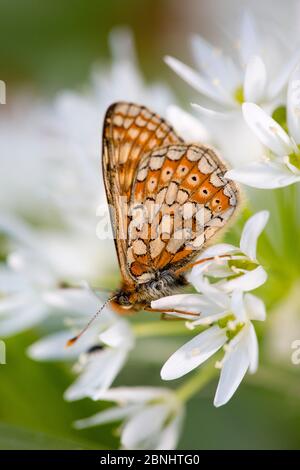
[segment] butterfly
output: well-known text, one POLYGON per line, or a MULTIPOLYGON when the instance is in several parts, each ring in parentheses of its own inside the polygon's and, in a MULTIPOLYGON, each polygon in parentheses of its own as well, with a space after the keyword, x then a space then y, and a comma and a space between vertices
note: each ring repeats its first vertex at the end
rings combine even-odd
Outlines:
POLYGON ((117 102, 109 107, 105 116, 103 128, 103 150, 102 159, 103 175, 110 212, 116 248, 123 283, 110 301, 112 307, 120 313, 125 310, 136 311, 150 308, 151 301, 172 294, 187 283, 183 272, 189 269, 207 242, 226 224, 236 210, 238 202, 238 190, 234 182, 225 179, 224 174, 228 169, 213 149, 205 145, 185 142, 164 119, 144 106, 125 102, 117 102))
MULTIPOLYGON (((104 118, 103 133, 102 170, 113 230, 115 243, 122 279, 121 287, 105 302, 79 334, 68 341, 68 347, 78 340, 108 303, 117 313, 134 312, 142 309, 151 311, 151 301, 172 294, 188 283, 183 273, 195 265, 208 259, 193 262, 209 240, 225 226, 236 210, 238 203, 238 189, 234 182, 227 180, 224 175, 228 169, 213 149, 205 145, 185 142, 164 119, 144 106, 125 102, 117 102, 109 107, 104 118)), ((193 315, 192 312, 173 311, 193 315)))

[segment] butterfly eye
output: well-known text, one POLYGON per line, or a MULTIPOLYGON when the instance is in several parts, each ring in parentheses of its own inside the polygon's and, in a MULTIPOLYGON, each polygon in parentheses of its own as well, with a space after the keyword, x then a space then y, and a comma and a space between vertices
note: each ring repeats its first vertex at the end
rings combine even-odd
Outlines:
POLYGON ((129 300, 129 297, 125 294, 120 294, 117 298, 117 300, 120 305, 127 306, 131 306, 131 304, 129 300))

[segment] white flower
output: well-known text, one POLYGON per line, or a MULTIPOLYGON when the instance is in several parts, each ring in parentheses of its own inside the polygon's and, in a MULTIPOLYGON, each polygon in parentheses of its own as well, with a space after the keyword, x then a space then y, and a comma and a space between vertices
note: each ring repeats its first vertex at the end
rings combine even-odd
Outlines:
POLYGON ((242 106, 245 119, 249 126, 259 139, 269 150, 268 155, 261 161, 251 163, 239 169, 229 170, 225 176, 250 186, 259 188, 268 189, 283 187, 300 181, 300 63, 290 78, 289 83, 287 102, 287 122, 289 134, 271 117, 263 110, 254 103, 246 103, 242 106))
POLYGON ((132 331, 127 321, 118 317, 107 307, 101 311, 100 315, 81 337, 71 347, 66 347, 66 342, 85 326, 90 316, 98 311, 102 304, 99 298, 88 290, 80 289, 65 289, 64 293, 59 291, 48 294, 48 303, 68 314, 72 329, 68 328, 41 339, 29 348, 28 353, 32 359, 45 361, 54 360, 78 360, 75 366, 75 371, 80 374, 77 379, 65 392, 65 399, 70 400, 76 400, 86 397, 97 399, 99 395, 111 385, 126 361, 129 351, 134 347, 134 339, 132 331))
POLYGON ((111 389, 101 395, 100 400, 114 401, 118 404, 89 418, 78 421, 75 424, 76 428, 81 429, 86 427, 95 426, 117 421, 123 421, 121 429, 121 445, 123 449, 132 450, 144 449, 161 450, 168 450, 175 449, 179 439, 184 415, 184 408, 182 404, 172 391, 164 388, 144 387, 122 387, 111 389))
MULTIPOLYGON (((294 52, 286 63, 282 65, 283 58, 281 58, 279 71, 275 71, 273 64, 268 64, 269 58, 274 56, 265 46, 266 40, 262 38, 251 15, 245 11, 242 19, 240 33, 234 46, 239 56, 235 59, 224 54, 222 50, 213 46, 200 36, 193 36, 191 40, 192 55, 199 71, 196 71, 173 57, 166 56, 166 63, 182 78, 205 97, 209 104, 209 109, 196 105, 199 108, 211 114, 221 113, 231 113, 240 109, 241 104, 245 101, 251 101, 263 104, 272 103, 282 90, 288 78, 289 74, 299 59, 299 50, 294 52)), ((280 49, 274 37, 272 52, 280 49)), ((286 55, 290 56, 290 51, 286 50, 286 55)))
POLYGON ((52 222, 57 223, 57 214, 47 198, 47 193, 45 189, 49 183, 51 169, 45 157, 48 153, 49 149, 53 148, 51 135, 43 130, 43 125, 49 114, 49 108, 44 100, 31 95, 14 95, 10 89, 10 97, 9 104, 1 108, 0 123, 0 147, 1 161, 0 184, 1 188, 0 197, 0 209, 36 221, 40 224, 45 223, 49 224, 50 217, 52 222))
MULTIPOLYGON (((166 107, 174 101, 172 94, 166 86, 160 83, 145 84, 138 66, 131 32, 123 28, 116 28, 110 35, 110 47, 112 55, 112 64, 106 67, 102 64, 93 70, 91 81, 82 92, 66 91, 59 93, 54 103, 52 116, 49 117, 48 127, 53 139, 52 170, 52 181, 48 188, 49 197, 54 198, 57 205, 60 209, 63 220, 80 230, 89 231, 94 235, 97 222, 97 216, 103 219, 103 225, 110 225, 102 174, 100 162, 101 158, 101 127, 106 110, 113 102, 126 100, 149 106, 155 111, 164 114, 166 107), (104 210, 105 214, 98 212, 104 210)), ((103 243, 103 252, 109 251, 112 257, 114 248, 113 243, 103 243)))
POLYGON ((167 107, 166 116, 168 121, 174 128, 180 137, 184 138, 184 141, 198 143, 196 142, 204 143, 208 143, 211 141, 211 137, 208 131, 202 123, 196 118, 191 114, 183 110, 177 105, 171 105, 167 107))
POLYGON ((217 295, 211 296, 196 294, 177 295, 164 298, 151 303, 152 308, 167 309, 178 309, 198 313, 200 318, 189 324, 192 328, 197 326, 210 324, 210 326, 176 351, 166 362, 161 371, 161 377, 165 380, 171 380, 181 377, 199 366, 224 346, 225 353, 222 361, 217 361, 216 366, 222 369, 214 401, 214 406, 220 406, 228 402, 235 392, 247 371, 254 373, 258 365, 258 346, 256 334, 251 320, 265 320, 265 306, 259 298, 251 294, 236 290, 230 295, 219 292, 217 295))
POLYGON ((266 282, 267 274, 263 267, 257 262, 256 251, 258 238, 264 229, 269 217, 268 211, 261 211, 249 218, 244 227, 242 233, 239 247, 228 244, 217 244, 208 248, 203 251, 197 261, 204 260, 201 264, 195 265, 187 278, 199 292, 207 290, 208 286, 207 281, 213 277, 215 282, 209 286, 211 294, 220 289, 225 292, 231 292, 236 289, 247 291, 253 290, 266 282))
POLYGON ((92 282, 96 280, 101 264, 101 253, 90 250, 83 239, 72 234, 47 231, 36 232, 20 220, 6 214, 0 214, 0 231, 8 240, 8 250, 6 262, 0 265, 0 336, 8 336, 29 328, 43 320, 53 309, 50 299, 53 292, 58 293, 63 296, 67 291, 66 287, 79 285, 78 281, 84 278, 92 282))
POLYGON ((10 247, 6 263, 2 263, 0 270, 0 337, 8 336, 29 328, 44 319, 49 311, 49 306, 46 299, 46 294, 58 288, 62 279, 53 265, 50 258, 46 252, 42 250, 40 241, 30 230, 27 226, 14 218, 2 215, 0 218, 0 232, 10 237, 10 247))

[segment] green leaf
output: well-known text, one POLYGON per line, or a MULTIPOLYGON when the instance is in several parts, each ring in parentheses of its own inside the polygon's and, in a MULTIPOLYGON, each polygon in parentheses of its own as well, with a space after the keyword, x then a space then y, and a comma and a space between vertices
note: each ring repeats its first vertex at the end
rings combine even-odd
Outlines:
MULTIPOLYGON (((39 432, 37 432, 10 425, 4 423, 0 423, 0 450, 56 450, 91 449, 91 444, 79 439, 76 441, 67 439, 59 438, 39 432)), ((94 448, 100 448, 95 446, 94 448)))

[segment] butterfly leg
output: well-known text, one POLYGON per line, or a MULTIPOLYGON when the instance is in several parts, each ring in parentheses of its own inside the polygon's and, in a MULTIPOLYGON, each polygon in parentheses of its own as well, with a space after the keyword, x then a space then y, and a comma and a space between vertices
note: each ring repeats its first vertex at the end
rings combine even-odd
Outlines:
POLYGON ((208 261, 212 261, 216 259, 217 258, 229 258, 230 260, 230 255, 224 254, 226 255, 222 255, 213 257, 204 258, 195 262, 187 264, 187 265, 180 268, 175 271, 176 275, 181 274, 181 273, 191 269, 196 266, 204 263, 208 261))
POLYGON ((171 309, 153 309, 149 306, 146 306, 142 309, 148 312, 157 313, 161 313, 161 318, 165 320, 187 320, 184 318, 169 316, 168 317, 168 313, 175 313, 193 316, 194 317, 198 317, 201 315, 200 314, 192 312, 184 311, 185 310, 171 309))

